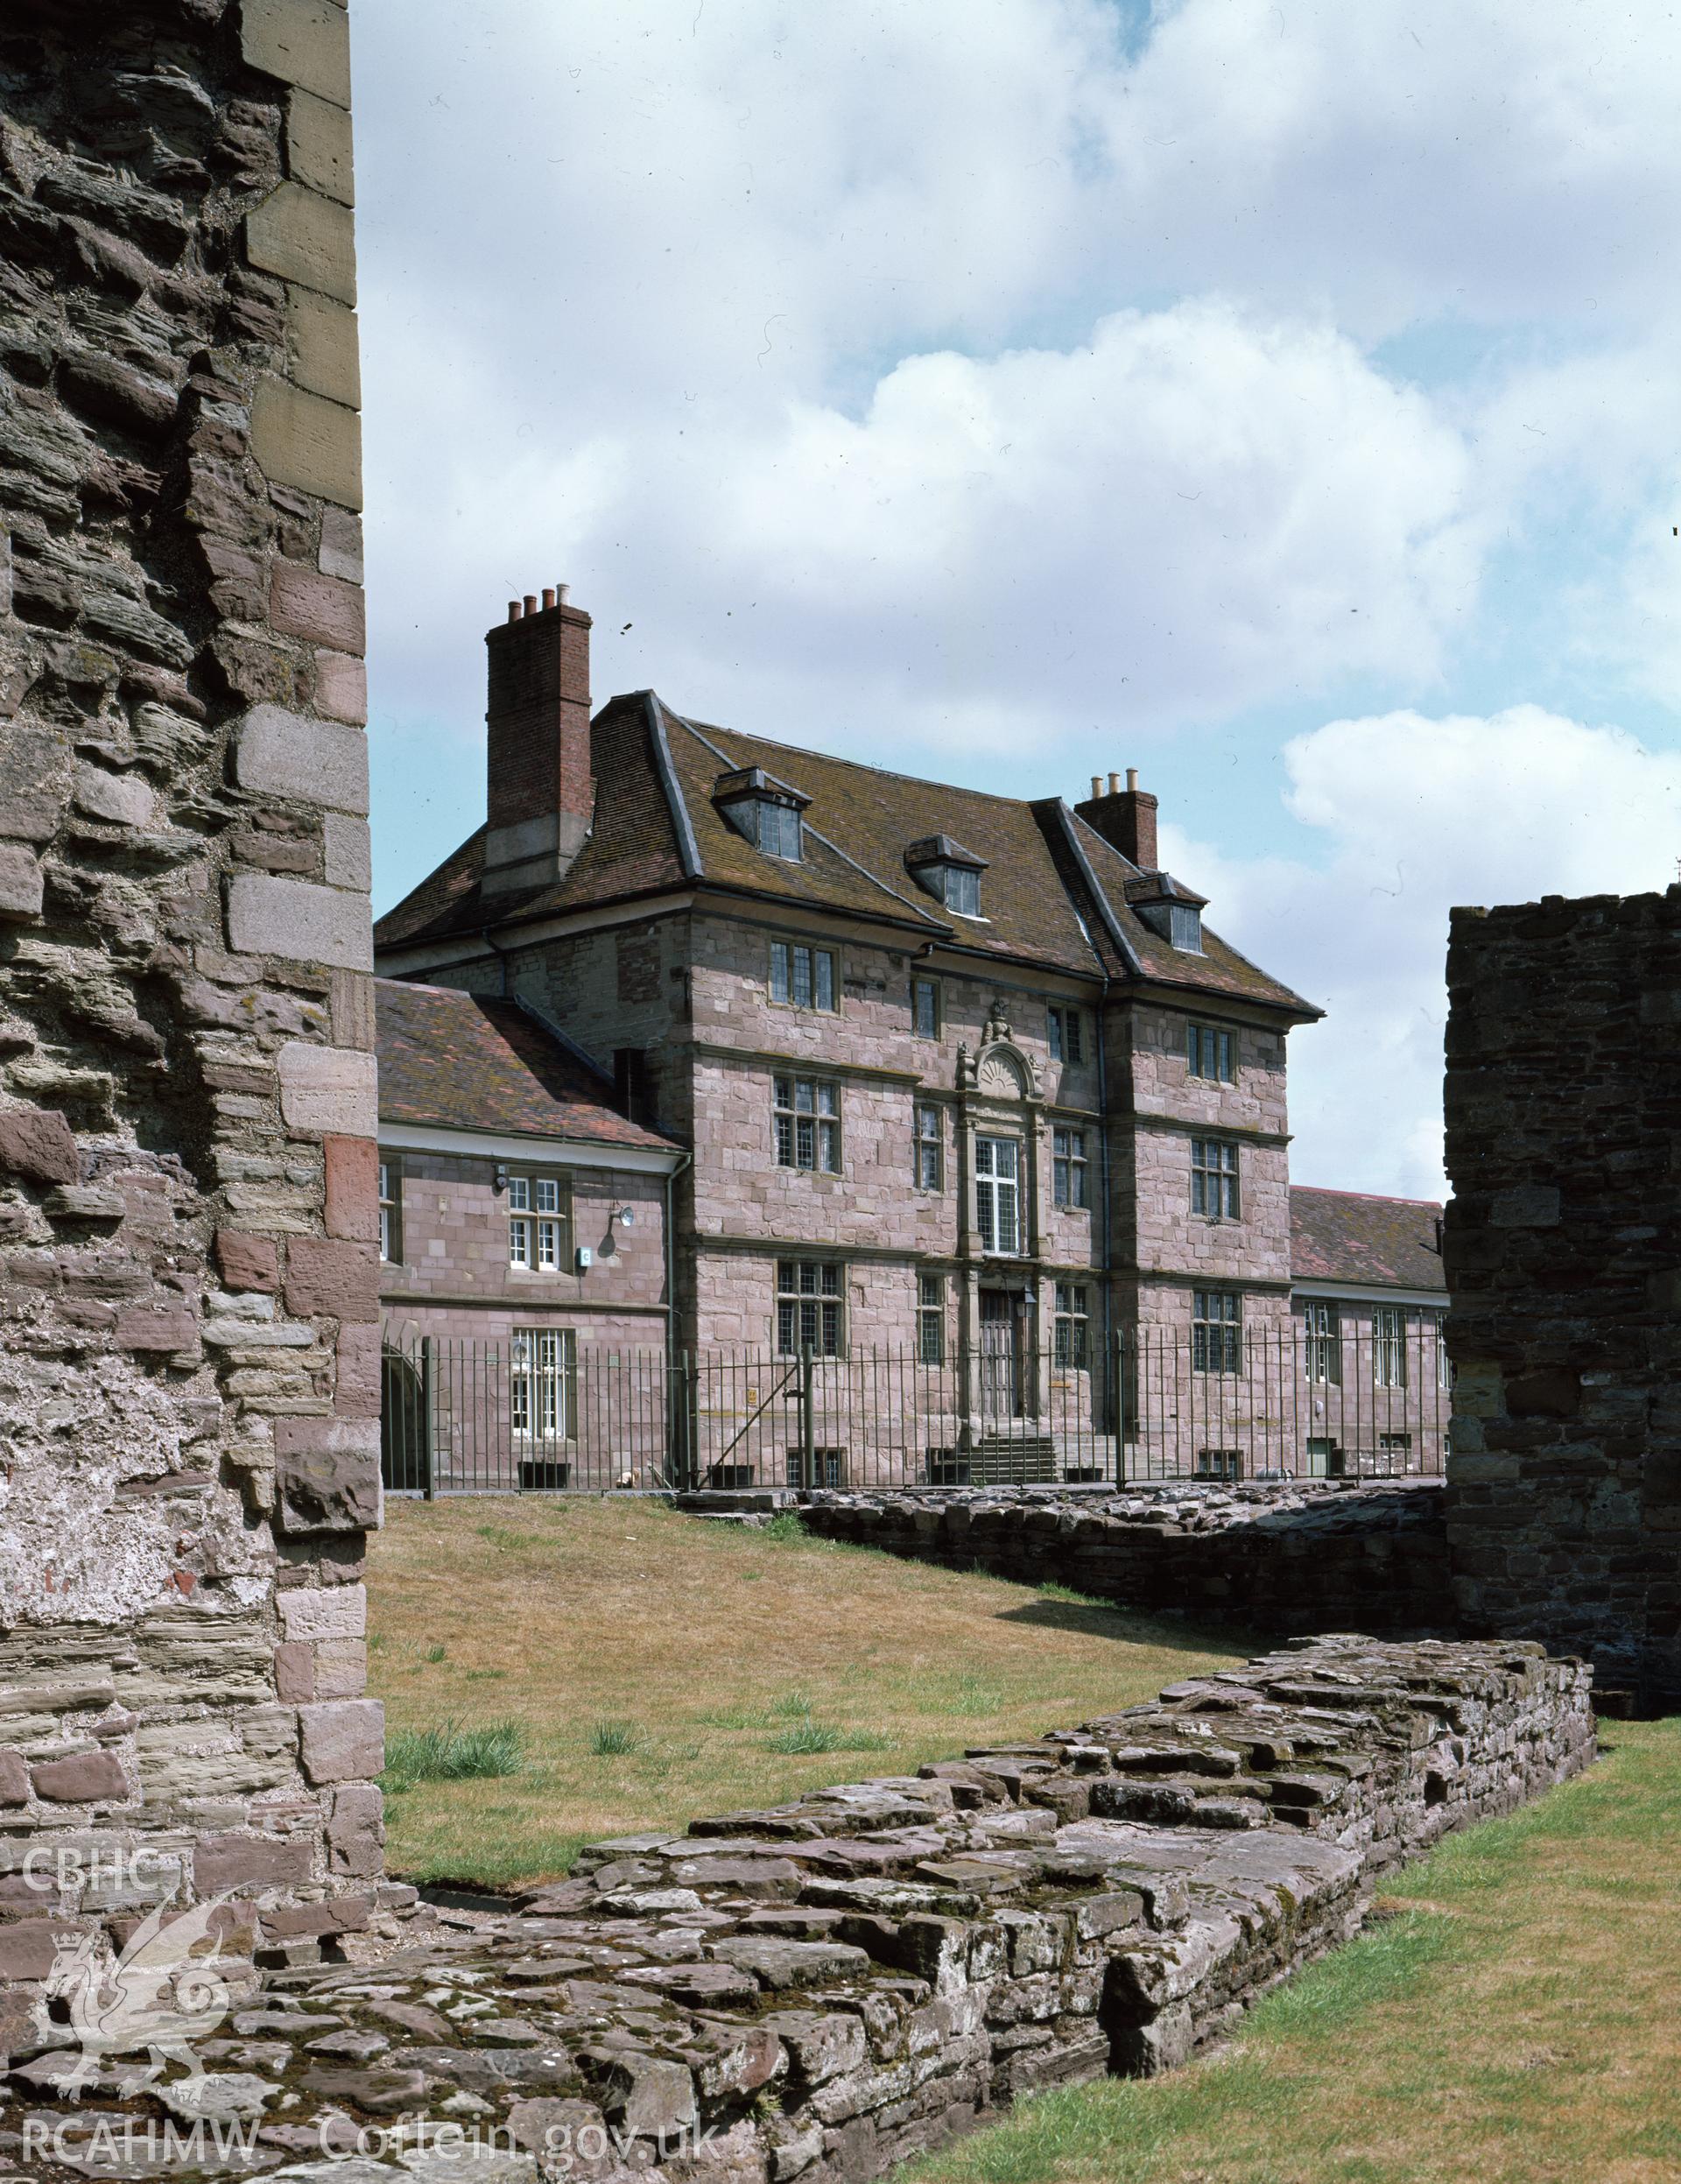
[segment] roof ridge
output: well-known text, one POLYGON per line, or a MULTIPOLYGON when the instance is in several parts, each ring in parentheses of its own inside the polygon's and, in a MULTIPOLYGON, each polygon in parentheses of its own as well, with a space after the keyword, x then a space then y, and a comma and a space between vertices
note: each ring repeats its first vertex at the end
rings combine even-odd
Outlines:
MULTIPOLYGON (((1083 881, 1090 890, 1101 920, 1130 976, 1143 976, 1143 966, 1095 874, 1083 847, 1073 828, 1074 816, 1061 796, 1040 800, 1051 807, 1083 881)), ((1038 805, 1030 805, 1037 822, 1039 817, 1038 805)))
POLYGON ((716 723, 697 723, 686 716, 675 715, 728 765, 736 762, 710 742, 705 731, 736 736, 770 749, 816 758, 828 764, 890 779, 975 799, 985 803, 1030 809, 1035 799, 1009 796, 932 777, 909 775, 897 770, 807 746, 792 745, 742 729, 727 728, 716 723))
POLYGON ((1445 1201, 1431 1199, 1419 1199, 1396 1194, 1352 1191, 1335 1187, 1293 1183, 1288 1186, 1290 1193, 1310 1192, 1341 1198, 1357 1199, 1369 1202, 1424 1207, 1438 1211, 1442 1210, 1445 1201))
POLYGON ((686 879, 693 880, 706 877, 691 818, 672 758, 664 723, 666 714, 686 728, 693 725, 670 709, 651 687, 640 693, 653 747, 654 770, 665 795, 677 839, 679 857, 686 879))

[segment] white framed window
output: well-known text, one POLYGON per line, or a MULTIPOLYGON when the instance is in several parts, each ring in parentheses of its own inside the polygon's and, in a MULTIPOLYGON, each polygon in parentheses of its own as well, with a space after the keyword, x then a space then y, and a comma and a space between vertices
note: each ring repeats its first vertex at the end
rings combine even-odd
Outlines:
POLYGON ((520 1328, 513 1332, 510 1356, 510 1403, 514 1439, 524 1443, 564 1441, 574 1436, 575 1336, 571 1329, 520 1328))
POLYGON ((401 1259, 400 1165, 390 1159, 381 1159, 377 1166, 378 1240, 379 1258, 383 1262, 394 1263, 401 1259))
POLYGON ((1088 1291, 1087 1286, 1058 1281, 1055 1286, 1055 1310, 1053 1322, 1053 1359, 1057 1367, 1080 1370, 1089 1365, 1089 1323, 1088 1291))
POLYGON ((1451 1391, 1453 1385, 1453 1369, 1445 1338, 1445 1314, 1438 1311, 1426 1314, 1425 1326, 1434 1343, 1435 1359, 1435 1384, 1438 1390, 1451 1391))
POLYGON ((777 1339, 779 1354, 796 1355, 807 1347, 818 1356, 840 1356, 843 1349, 843 1268, 829 1261, 781 1259, 777 1264, 777 1339))
POLYGON ((1235 1374, 1242 1369, 1241 1299, 1238 1292, 1199 1289, 1192 1293, 1192 1369, 1198 1372, 1220 1375, 1235 1374))
POLYGON ((773 1079, 773 1121, 777 1166, 833 1174, 840 1173, 840 1127, 838 1088, 832 1081, 777 1074, 773 1079))
POLYGON ((918 1277, 918 1313, 917 1321, 918 1363, 927 1365, 942 1365, 946 1359, 945 1283, 939 1275, 922 1273, 918 1277))
POLYGON ((571 1219, 570 1187, 566 1180, 554 1176, 515 1172, 506 1176, 509 1222, 508 1263, 511 1268, 552 1273, 566 1269, 571 1219))
POLYGON ((1053 1201, 1057 1207, 1084 1209, 1089 1205, 1086 1132, 1080 1128, 1053 1127, 1053 1201))
POLYGON ((831 949, 791 941, 774 941, 770 944, 770 995, 772 1002, 798 1008, 835 1012, 837 989, 835 955, 831 949))
POLYGON ((978 1136, 975 1140, 975 1215, 984 1252, 994 1255, 1014 1256, 1020 1251, 1020 1141, 1013 1138, 978 1136))
POLYGON ((913 1032, 919 1037, 937 1039, 941 1036, 942 1020, 941 994, 939 981, 933 977, 918 976, 911 980, 911 1014, 913 1032))
POLYGON ((1242 1478, 1243 1455, 1241 1449, 1201 1448, 1197 1450, 1194 1476, 1199 1478, 1234 1481, 1242 1478))
POLYGON ((1238 1146, 1219 1138, 1192 1138, 1192 1211, 1216 1220, 1238 1219, 1240 1213, 1238 1146))
POLYGON ((1228 1083, 1235 1082, 1235 1035, 1227 1029, 1192 1021, 1186 1025, 1186 1047, 1188 1074, 1194 1078, 1228 1083))
POLYGON ((1403 1307, 1377 1306, 1374 1312, 1374 1382, 1376 1386, 1399 1388, 1407 1385, 1406 1335, 1406 1316, 1403 1307))
POLYGON ((1410 1456, 1412 1446, 1411 1433, 1402 1431, 1388 1431, 1379 1433, 1378 1442, 1380 1453, 1389 1455, 1410 1456))
POLYGON ((1337 1304, 1327 1300, 1309 1300, 1304 1307, 1306 1375, 1311 1383, 1340 1384, 1342 1377, 1340 1321, 1337 1304))
POLYGON ((944 1124, 941 1108, 933 1103, 918 1103, 916 1107, 915 1174, 918 1189, 939 1192, 944 1186, 944 1124))
POLYGON ((1051 1004, 1047 1011, 1048 1050, 1053 1060, 1078 1066, 1083 1061, 1083 1029, 1080 1010, 1070 1005, 1051 1004))

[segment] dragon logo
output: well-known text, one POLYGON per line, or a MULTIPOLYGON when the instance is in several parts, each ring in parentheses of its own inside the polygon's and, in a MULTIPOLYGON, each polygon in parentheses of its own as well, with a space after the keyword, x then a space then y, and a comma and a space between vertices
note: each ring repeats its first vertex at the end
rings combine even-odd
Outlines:
POLYGON ((203 2076, 203 2067, 189 2044, 213 2033, 232 2004, 232 1997, 218 1966, 228 1932, 236 1920, 223 1894, 193 1906, 165 1923, 168 1902, 154 1906, 117 1955, 103 1930, 60 1941, 45 1991, 48 2002, 61 2002, 81 2052, 60 2089, 75 2101, 110 2058, 145 2048, 150 2062, 139 2083, 151 2085, 171 2061, 183 2065, 193 2077, 203 2076))

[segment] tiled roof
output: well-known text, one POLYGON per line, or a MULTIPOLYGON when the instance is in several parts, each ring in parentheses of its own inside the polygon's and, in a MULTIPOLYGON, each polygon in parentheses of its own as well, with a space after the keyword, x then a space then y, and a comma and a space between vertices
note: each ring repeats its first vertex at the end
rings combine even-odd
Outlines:
POLYGON ((1437 1230, 1443 1209, 1438 1203, 1294 1186, 1290 1190, 1292 1239, 1291 1267, 1295 1279, 1420 1290, 1445 1288, 1437 1230))
POLYGON ((470 1130, 489 1134, 531 1135, 630 1148, 672 1150, 672 1141, 615 1111, 601 1079, 516 1003, 441 988, 379 979, 375 982, 379 1117, 382 1123, 470 1130))
POLYGON ((1204 955, 1178 951, 1142 921, 1126 895, 1139 870, 1056 799, 1026 801, 925 780, 682 719, 650 692, 612 699, 592 724, 592 760, 597 782, 594 830, 561 882, 485 904, 477 887, 482 839, 475 835, 377 924, 375 939, 382 950, 476 931, 485 926, 687 886, 699 876, 708 885, 799 905, 888 919, 988 955, 1123 979, 1139 978, 1262 1002, 1307 1020, 1321 1012, 1204 927, 1204 955), (805 855, 798 863, 764 854, 729 823, 714 800, 720 775, 756 770, 795 783, 810 801, 804 813, 805 855), (980 920, 952 915, 916 882, 904 861, 912 842, 945 835, 984 865, 980 920))

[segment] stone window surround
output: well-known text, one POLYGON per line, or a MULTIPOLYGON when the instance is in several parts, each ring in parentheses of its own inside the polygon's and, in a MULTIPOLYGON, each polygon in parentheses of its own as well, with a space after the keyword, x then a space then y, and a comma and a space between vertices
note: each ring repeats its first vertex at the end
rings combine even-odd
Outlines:
POLYGON ((975 1230, 983 1257, 1011 1258, 1022 1258, 1028 1232, 1024 1199, 1031 1195, 1026 1187, 1030 1159, 1029 1134, 1019 1128, 976 1124, 973 1131, 973 1166, 975 1230), (1006 1171, 997 1168, 997 1147, 1011 1147, 1011 1164, 1006 1171), (1006 1205, 1010 1215, 1007 1226, 1003 1218, 1006 1205), (986 1165, 982 1167, 982 1148, 986 1148, 986 1165))
POLYGON ((1217 1135, 1192 1135, 1190 1139, 1191 1160, 1191 1208, 1192 1217, 1216 1223, 1241 1221, 1242 1210, 1239 1146, 1223 1133, 1217 1135))
POLYGON ((1059 1123, 1052 1125, 1052 1204, 1060 1211, 1090 1211, 1089 1165, 1085 1129, 1059 1123))
POLYGON ((798 1257, 778 1255, 771 1266, 775 1302, 773 1322, 777 1355, 796 1356, 808 1341, 815 1356, 845 1356, 848 1349, 847 1268, 843 1260, 807 1254, 798 1257))
POLYGON ((772 1150, 776 1166, 791 1172, 840 1176, 844 1162, 840 1087, 833 1075, 790 1070, 771 1074, 772 1150), (801 1123, 808 1126, 812 1155, 809 1160, 801 1159, 801 1123), (810 1093, 810 1105, 800 1106, 802 1088, 810 1093))
POLYGON ((919 1100, 914 1104, 913 1170, 915 1187, 920 1193, 942 1194, 945 1187, 945 1123, 943 1105, 937 1102, 919 1100))
POLYGON ((938 1366, 946 1363, 946 1283, 944 1275, 917 1269, 917 1335, 918 1363, 938 1366))
POLYGON ((1090 1367, 1090 1289, 1087 1283, 1056 1280, 1053 1288, 1053 1363, 1057 1369, 1080 1370, 1090 1367))
POLYGON ((577 1331, 570 1327, 516 1327, 510 1347, 510 1400, 512 1438, 520 1446, 554 1447, 573 1440, 576 1413, 577 1331), (522 1413, 528 1424, 521 1427, 522 1413))
POLYGON ((1407 1355, 1407 1313, 1403 1305, 1377 1305, 1373 1311, 1373 1385, 1382 1388, 1405 1388, 1408 1384, 1407 1355))
POLYGON ((1185 1025, 1185 1042, 1188 1077, 1193 1081, 1235 1085, 1238 1081, 1241 1036, 1235 1027, 1190 1018, 1185 1025), (1211 1046, 1213 1067, 1207 1067, 1211 1058, 1211 1046))
POLYGON ((1312 1299, 1304 1301, 1303 1319, 1305 1338, 1305 1374, 1311 1384, 1340 1385, 1342 1378, 1342 1315, 1337 1300, 1312 1299))
POLYGON ((1073 1067, 1083 1066, 1085 1060, 1082 1012, 1077 1005, 1066 1003, 1051 1003, 1046 1008, 1046 1044, 1050 1060, 1073 1067))
POLYGON ((572 1175, 566 1169, 536 1164, 512 1169, 498 1162, 495 1183, 499 1194, 505 1191, 509 1235, 509 1272, 543 1276, 569 1272, 573 1216, 573 1187, 572 1175), (552 1260, 542 1256, 545 1240, 552 1249, 552 1260), (552 1185, 552 1206, 543 1202, 552 1185), (524 1255, 516 1255, 523 1242, 524 1255), (545 1239, 545 1230, 554 1231, 545 1239))
POLYGON ((768 941, 766 994, 769 1006, 836 1016, 841 1012, 841 963, 839 950, 833 945, 777 934, 768 941), (801 1000, 798 995, 798 957, 802 953, 807 957, 806 984, 811 998, 801 1000), (826 959, 829 1000, 826 1003, 818 998, 823 984, 819 959, 826 959), (777 994, 777 952, 784 955, 782 983, 785 991, 777 994))
POLYGON ((1240 1373, 1242 1369, 1243 1296, 1241 1290, 1225 1286, 1196 1288, 1192 1293, 1192 1371, 1222 1376, 1240 1373))

